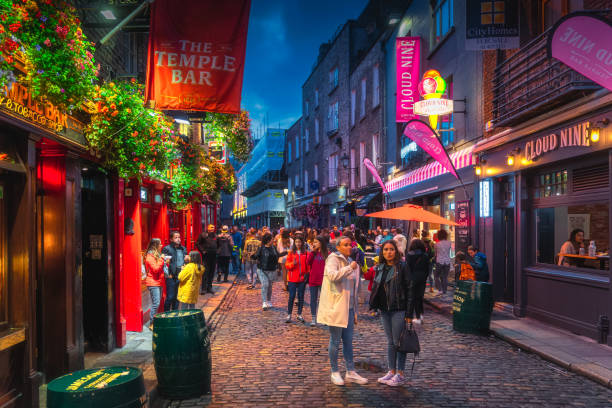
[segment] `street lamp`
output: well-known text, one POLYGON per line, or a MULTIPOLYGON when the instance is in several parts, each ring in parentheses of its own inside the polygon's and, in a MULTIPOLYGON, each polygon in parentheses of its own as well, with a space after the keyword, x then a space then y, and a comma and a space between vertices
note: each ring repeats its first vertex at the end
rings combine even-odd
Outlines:
POLYGON ((283 192, 286 197, 288 194, 288 188, 284 188, 283 192))
POLYGON ((342 166, 346 169, 348 168, 349 164, 349 158, 347 154, 345 152, 344 154, 341 158, 342 166))

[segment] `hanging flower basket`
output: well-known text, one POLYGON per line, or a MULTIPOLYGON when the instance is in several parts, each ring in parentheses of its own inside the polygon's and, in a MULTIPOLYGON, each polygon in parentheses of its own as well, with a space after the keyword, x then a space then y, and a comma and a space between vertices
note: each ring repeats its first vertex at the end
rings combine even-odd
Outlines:
POLYGON ((243 111, 238 115, 215 113, 207 113, 206 118, 205 131, 209 139, 215 138, 226 143, 229 149, 237 160, 241 162, 246 162, 250 159, 250 155, 253 147, 250 128, 250 119, 247 111, 243 111))
POLYGON ((178 165, 180 157, 180 153, 177 148, 177 138, 174 134, 172 121, 162 113, 144 107, 143 92, 143 87, 134 80, 128 82, 109 83, 97 88, 97 92, 94 98, 96 106, 96 112, 92 115, 91 122, 84 132, 91 148, 101 156, 105 167, 116 171, 120 177, 129 178, 135 177, 140 179, 146 173, 165 173, 171 164, 178 165))
POLYGON ((93 55, 95 50, 93 44, 89 42, 83 32, 75 8, 65 1, 57 0, 0 0, 0 85, 5 85, 13 80, 10 73, 14 71, 18 55, 22 55, 25 60, 26 73, 23 79, 27 84, 34 97, 43 97, 61 108, 71 110, 93 96, 99 68, 95 63, 93 55))

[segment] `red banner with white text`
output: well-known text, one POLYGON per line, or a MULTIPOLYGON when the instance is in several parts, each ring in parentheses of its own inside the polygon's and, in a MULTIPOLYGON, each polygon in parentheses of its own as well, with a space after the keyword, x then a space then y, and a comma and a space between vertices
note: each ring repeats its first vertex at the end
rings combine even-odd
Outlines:
POLYGON ((146 100, 154 101, 156 108, 164 110, 189 110, 228 113, 239 113, 242 87, 250 4, 250 0, 183 0, 179 2, 172 0, 157 0, 151 4, 151 24, 149 41, 146 92, 146 100))

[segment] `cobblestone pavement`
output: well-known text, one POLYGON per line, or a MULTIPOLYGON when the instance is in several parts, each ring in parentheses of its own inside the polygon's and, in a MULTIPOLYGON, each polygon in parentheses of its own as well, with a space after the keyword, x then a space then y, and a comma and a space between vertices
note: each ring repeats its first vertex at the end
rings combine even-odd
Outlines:
MULTIPOLYGON (((571 373, 532 354, 523 352, 496 338, 461 334, 453 332, 450 318, 427 309, 420 334, 422 353, 417 359, 413 378, 404 386, 393 388, 375 382, 384 371, 386 342, 379 320, 369 315, 363 305, 354 340, 356 365, 359 372, 371 381, 366 386, 350 385, 339 387, 330 383, 327 353, 328 333, 324 327, 311 327, 295 322, 287 325, 283 320, 286 314, 287 293, 276 282, 273 297, 274 308, 265 312, 261 311, 260 290, 247 290, 242 280, 232 290, 212 322, 213 393, 195 400, 175 401, 158 401, 157 407, 274 407, 279 406, 310 407, 528 407, 561 406, 612 407, 612 391, 594 382, 571 373)), ((304 315, 309 323, 310 312, 306 308, 304 315)))

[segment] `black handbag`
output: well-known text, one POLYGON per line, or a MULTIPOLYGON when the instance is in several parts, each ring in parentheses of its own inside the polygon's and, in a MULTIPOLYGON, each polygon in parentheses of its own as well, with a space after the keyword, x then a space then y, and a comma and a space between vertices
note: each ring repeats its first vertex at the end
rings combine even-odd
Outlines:
POLYGON ((411 376, 414 369, 416 358, 420 351, 420 344, 417 333, 413 328, 413 324, 411 322, 410 325, 406 324, 400 335, 399 342, 396 346, 396 350, 400 352, 413 354, 413 362, 411 372, 411 376))

